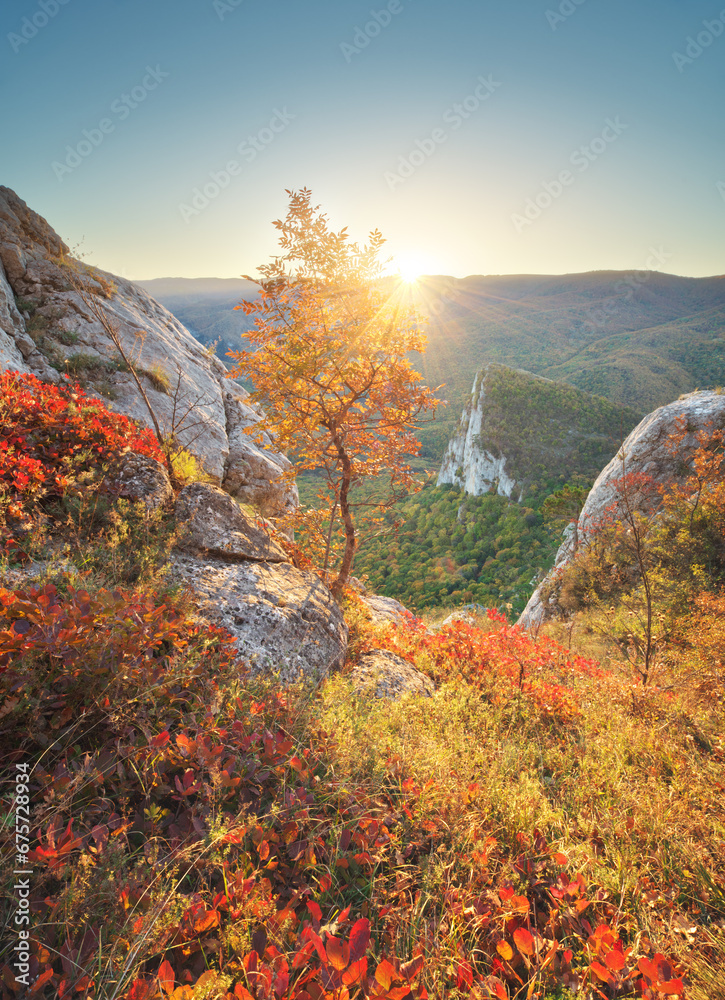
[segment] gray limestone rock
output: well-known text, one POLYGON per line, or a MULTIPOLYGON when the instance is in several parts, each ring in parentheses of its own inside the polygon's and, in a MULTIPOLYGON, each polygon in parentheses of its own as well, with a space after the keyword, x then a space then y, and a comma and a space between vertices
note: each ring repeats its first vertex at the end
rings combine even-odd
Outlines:
POLYGON ((413 695, 431 697, 436 689, 432 680, 401 657, 385 650, 373 650, 360 657, 360 661, 354 668, 351 676, 354 687, 360 694, 371 694, 375 697, 396 700, 406 695, 413 695))
MULTIPOLYGON (((616 516, 618 497, 618 482, 624 474, 641 473, 664 485, 686 474, 696 443, 696 433, 710 426, 717 428, 725 426, 725 393, 709 390, 691 393, 654 411, 643 419, 627 438, 619 452, 600 473, 589 494, 579 517, 577 531, 580 546, 584 546, 606 517, 616 516), (671 436, 681 425, 687 429, 687 435, 676 451, 671 446, 671 436)), ((544 590, 550 590, 552 582, 574 557, 573 531, 569 531, 557 554, 555 566, 533 594, 519 619, 519 624, 526 628, 534 627, 551 616, 555 609, 555 593, 553 602, 544 599, 544 590)))
POLYGON ((411 612, 395 599, 379 595, 368 594, 361 597, 363 602, 371 612, 371 616, 374 622, 381 623, 388 621, 398 624, 402 624, 406 621, 406 616, 411 616, 411 612))
POLYGON ((122 456, 117 466, 112 469, 104 484, 105 491, 111 495, 134 501, 143 501, 149 510, 156 510, 173 499, 173 489, 168 475, 163 465, 153 458, 134 452, 130 452, 122 456))
POLYGON ((277 674, 284 685, 303 679, 317 681, 344 663, 347 648, 348 630, 341 611, 329 590, 314 573, 303 572, 286 563, 274 564, 254 562, 231 563, 210 557, 203 559, 188 555, 175 555, 170 564, 171 576, 187 584, 195 593, 200 613, 206 619, 224 627, 236 638, 238 651, 254 672, 277 674))
POLYGON ((152 419, 131 374, 116 370, 119 354, 102 322, 71 283, 70 261, 108 325, 112 324, 127 355, 132 358, 164 434, 171 433, 198 458, 214 481, 245 501, 257 505, 264 515, 273 516, 298 505, 295 486, 277 481, 281 471, 290 471, 290 464, 267 437, 259 446, 243 430, 258 423, 260 414, 248 403, 248 392, 227 377, 224 364, 205 349, 178 320, 138 286, 119 277, 72 261, 69 249, 47 223, 8 188, 0 187, 0 367, 34 373, 46 381, 58 381, 65 362, 74 355, 97 359, 101 378, 89 373, 90 387, 112 408, 152 427, 152 419), (27 300, 45 321, 40 350, 27 333, 25 322, 14 303, 17 296, 27 300))
POLYGON ((290 562, 283 548, 271 538, 262 521, 261 526, 246 515, 232 497, 223 490, 208 483, 197 482, 184 487, 177 498, 175 513, 177 523, 183 528, 178 548, 191 552, 203 552, 225 559, 263 561, 277 563, 290 562))

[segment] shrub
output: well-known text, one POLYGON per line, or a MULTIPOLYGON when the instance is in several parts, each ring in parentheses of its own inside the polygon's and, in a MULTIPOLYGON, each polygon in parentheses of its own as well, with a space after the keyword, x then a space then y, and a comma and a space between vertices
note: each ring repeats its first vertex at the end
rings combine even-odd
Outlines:
POLYGON ((151 431, 139 427, 125 416, 111 412, 102 402, 87 395, 79 387, 68 382, 57 386, 45 384, 34 376, 7 371, 0 374, 0 514, 18 519, 29 504, 43 497, 61 495, 71 487, 100 478, 103 467, 126 451, 133 450, 163 461, 163 455, 151 431))

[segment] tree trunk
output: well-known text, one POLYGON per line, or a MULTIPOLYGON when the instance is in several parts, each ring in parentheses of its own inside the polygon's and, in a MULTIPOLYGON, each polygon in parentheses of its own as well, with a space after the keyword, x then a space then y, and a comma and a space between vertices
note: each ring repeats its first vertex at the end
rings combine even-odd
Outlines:
POLYGON ((357 544, 356 533, 349 500, 349 492, 352 482, 352 465, 339 432, 335 428, 332 432, 332 440, 335 446, 340 461, 342 472, 339 497, 340 512, 345 527, 346 543, 344 552, 338 575, 331 585, 331 591, 335 600, 339 603, 342 597, 344 588, 349 578, 353 563, 357 544))

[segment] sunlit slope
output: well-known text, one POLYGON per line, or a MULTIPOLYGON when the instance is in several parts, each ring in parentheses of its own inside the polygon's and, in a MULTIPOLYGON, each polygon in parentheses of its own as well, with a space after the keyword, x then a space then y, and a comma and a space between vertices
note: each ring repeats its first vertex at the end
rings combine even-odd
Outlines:
POLYGON ((642 409, 651 410, 695 388, 706 388, 725 384, 725 307, 721 306, 694 316, 642 330, 605 337, 592 343, 562 364, 551 366, 543 372, 549 378, 560 379, 591 392, 606 395, 615 402, 626 403, 634 399, 642 409))

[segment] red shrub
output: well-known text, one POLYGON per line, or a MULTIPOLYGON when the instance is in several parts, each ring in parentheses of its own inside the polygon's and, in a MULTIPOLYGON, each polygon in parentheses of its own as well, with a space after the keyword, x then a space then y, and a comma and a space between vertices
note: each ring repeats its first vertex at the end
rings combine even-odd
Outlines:
POLYGON ((0 374, 0 497, 11 516, 20 516, 24 503, 49 495, 61 495, 83 472, 94 472, 129 449, 163 461, 163 454, 151 430, 137 426, 129 417, 111 412, 102 401, 89 396, 76 385, 68 383, 57 386, 44 383, 34 376, 5 371, 0 374))

